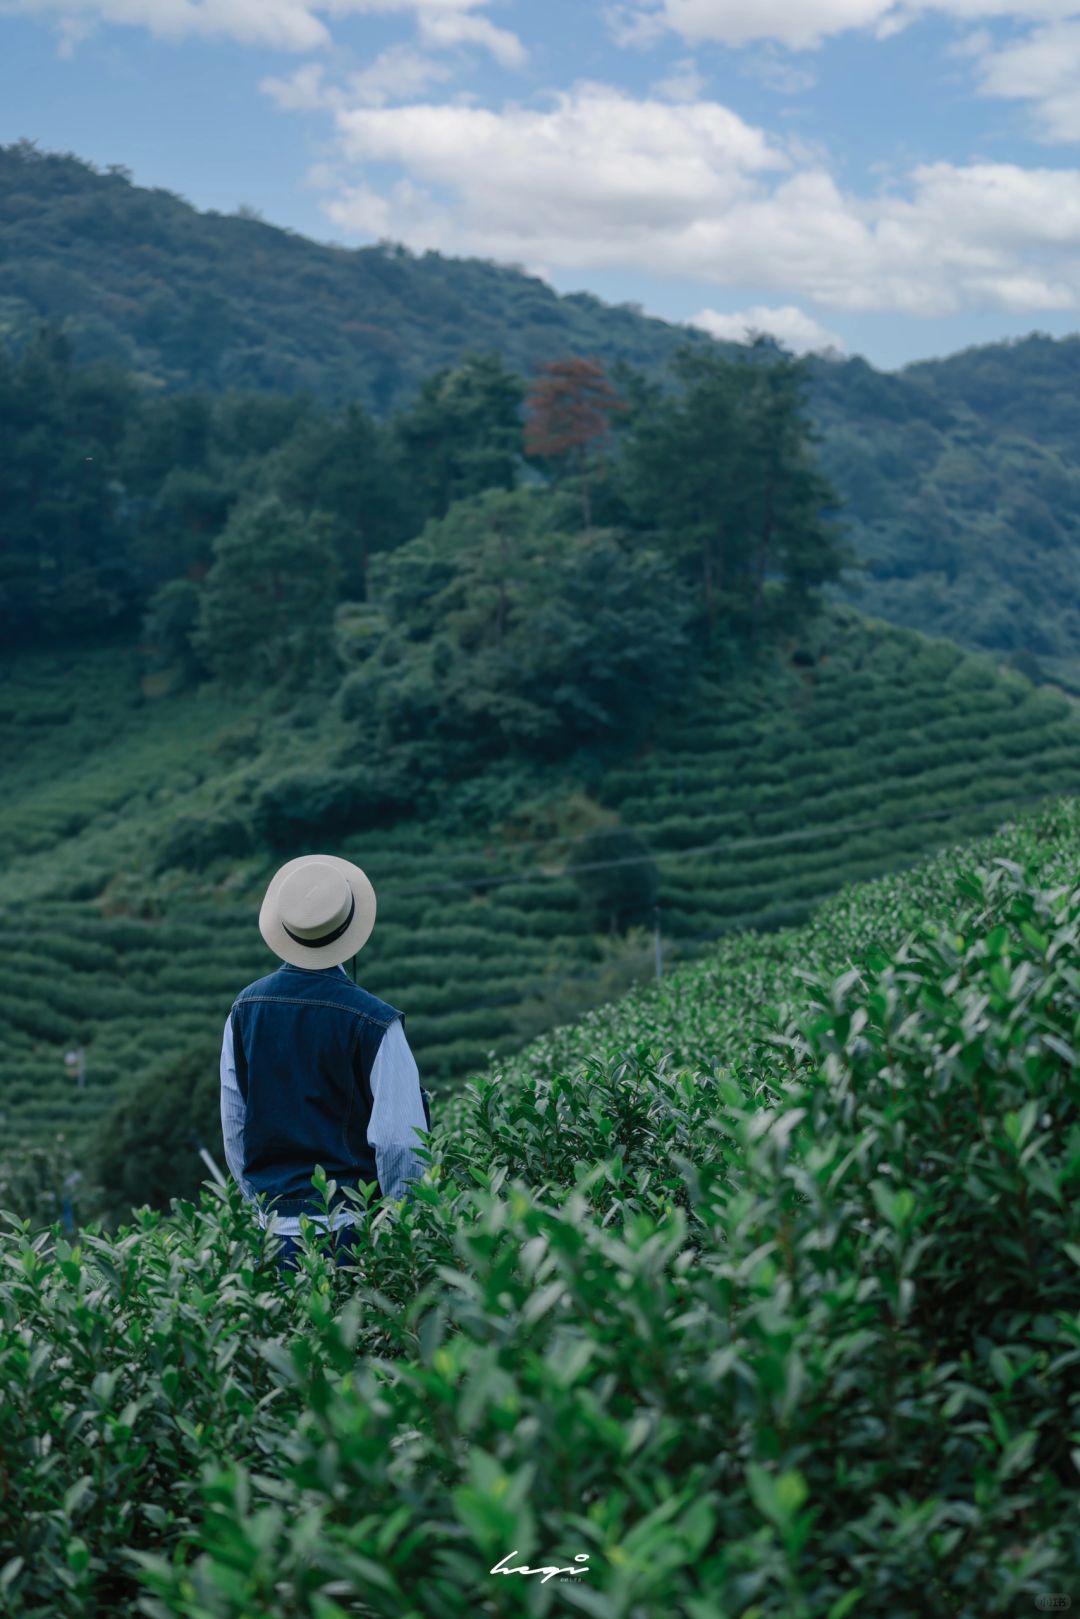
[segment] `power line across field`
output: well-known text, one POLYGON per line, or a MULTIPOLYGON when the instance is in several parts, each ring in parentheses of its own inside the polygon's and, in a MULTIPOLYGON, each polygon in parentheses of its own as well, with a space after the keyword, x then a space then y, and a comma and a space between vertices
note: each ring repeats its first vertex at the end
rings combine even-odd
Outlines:
MULTIPOLYGON (((1039 802, 1048 795, 1028 793, 945 806, 904 816, 855 821, 800 829, 768 836, 713 841, 684 849, 651 851, 645 858, 657 864, 709 855, 734 853, 745 849, 787 845, 817 838, 836 839, 856 833, 895 828, 914 823, 943 820, 977 811, 1014 808, 1039 802)), ((641 854, 573 864, 555 868, 537 866, 498 875, 416 886, 381 884, 379 892, 384 895, 407 895, 429 893, 465 887, 473 888, 558 879, 580 872, 643 864, 641 854)))

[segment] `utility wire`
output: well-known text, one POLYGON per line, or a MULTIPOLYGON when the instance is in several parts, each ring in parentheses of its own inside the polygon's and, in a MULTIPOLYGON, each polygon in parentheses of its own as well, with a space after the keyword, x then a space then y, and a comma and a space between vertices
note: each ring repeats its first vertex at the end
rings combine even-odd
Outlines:
MULTIPOLYGON (((553 870, 538 866, 525 870, 487 877, 464 877, 428 884, 379 884, 377 892, 381 895, 411 896, 455 890, 559 880, 579 872, 631 865, 668 862, 708 854, 784 845, 815 838, 835 838, 852 833, 889 829, 1009 806, 1038 803, 1069 794, 1067 788, 1029 794, 1011 795, 991 800, 977 800, 882 819, 832 823, 775 834, 716 841, 679 850, 645 850, 642 854, 563 866, 553 870)), ((168 912, 162 919, 184 924, 205 922, 205 913, 168 912)), ((41 910, 51 903, 62 906, 64 901, 39 901, 41 910)), ((8 914, 9 907, 2 907, 0 915, 8 914)))
POLYGON ((647 851, 642 854, 564 866, 553 871, 537 866, 530 871, 499 876, 457 879, 426 885, 407 885, 380 884, 378 893, 405 896, 454 889, 466 889, 560 879, 578 872, 622 866, 672 861, 700 855, 784 844, 817 837, 836 837, 850 833, 894 828, 925 821, 950 818, 956 815, 1011 805, 1039 802, 1060 794, 1043 792, 966 803, 884 819, 822 824, 785 833, 718 841, 674 851, 647 851))
MULTIPOLYGON (((845 827, 824 827, 826 832, 908 825, 916 821, 941 819, 968 811, 997 808, 1009 804, 1043 802, 1062 795, 1054 793, 1020 795, 956 806, 885 821, 850 823, 845 827)), ((690 945, 715 943, 733 934, 749 931, 784 907, 781 900, 769 908, 734 918, 718 930, 696 935, 673 934, 670 942, 677 947, 690 945)), ((515 999, 486 1000, 453 1007, 458 1012, 499 1009, 518 1004, 535 989, 555 989, 580 974, 568 972, 546 980, 533 980, 522 987, 521 995, 515 999)), ((787 908, 806 917, 818 905, 834 897, 838 890, 834 888, 790 903, 787 908)), ((785 841, 804 834, 783 834, 776 838, 740 840, 738 846, 785 841)), ((642 856, 592 864, 573 869, 591 869, 596 865, 639 864, 642 856)), ((704 845, 695 850, 673 852, 672 857, 708 851, 724 845, 704 845)), ((917 861, 927 852, 921 851, 912 858, 917 861)), ((807 829, 808 836, 818 829, 807 829)), ((582 964, 585 972, 591 964, 582 964)), ((662 854, 653 858, 665 858, 662 854)))
MULTIPOLYGON (((959 804, 885 819, 829 824, 778 834, 734 840, 721 840, 687 849, 586 863, 552 872, 538 868, 535 874, 519 874, 475 880, 463 880, 420 887, 380 885, 379 893, 423 893, 443 890, 558 879, 573 872, 676 859, 726 850, 779 845, 809 838, 891 828, 1010 806, 1045 802, 1064 795, 1060 789, 1049 792, 1014 795, 959 804)), ((718 931, 696 935, 675 935, 671 942, 677 946, 717 942, 731 934, 749 931, 782 908, 782 901, 766 910, 735 917, 718 931)), ((556 989, 575 975, 571 972, 549 979, 535 979, 521 986, 521 993, 514 1000, 484 1001, 454 1007, 454 1011, 496 1010, 505 1006, 518 1005, 535 989, 556 989)), ((788 908, 806 916, 815 906, 836 895, 836 887, 822 893, 793 902, 788 908)), ((203 917, 186 918, 172 914, 169 921, 203 921, 203 917)), ((217 1178, 221 1172, 207 1157, 208 1165, 217 1178)), ((914 858, 919 860, 926 851, 920 851, 914 858)))

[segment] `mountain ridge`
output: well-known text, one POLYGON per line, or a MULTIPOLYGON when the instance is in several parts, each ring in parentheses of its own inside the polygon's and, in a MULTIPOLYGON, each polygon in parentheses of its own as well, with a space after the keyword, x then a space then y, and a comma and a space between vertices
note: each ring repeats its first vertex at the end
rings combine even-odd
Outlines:
MULTIPOLYGON (((400 407, 433 371, 454 366, 467 352, 495 352, 521 374, 565 353, 592 354, 610 369, 623 364, 667 385, 664 368, 682 345, 731 354, 741 350, 693 327, 672 325, 629 305, 609 306, 589 293, 558 294, 539 279, 488 260, 449 259, 388 244, 353 249, 323 244, 241 213, 201 212, 169 191, 136 186, 120 164, 103 173, 72 154, 45 154, 26 142, 0 148, 0 345, 16 346, 42 318, 65 323, 79 360, 112 359, 150 391, 250 389, 309 394, 325 405, 356 400, 381 417, 400 407)), ((899 372, 879 372, 861 357, 807 359, 808 410, 820 438, 819 462, 844 499, 844 518, 863 571, 831 592, 874 615, 977 649, 1024 656, 1028 670, 1080 689, 1080 341, 1031 334, 1025 339, 969 348, 950 358, 914 362, 899 372)))

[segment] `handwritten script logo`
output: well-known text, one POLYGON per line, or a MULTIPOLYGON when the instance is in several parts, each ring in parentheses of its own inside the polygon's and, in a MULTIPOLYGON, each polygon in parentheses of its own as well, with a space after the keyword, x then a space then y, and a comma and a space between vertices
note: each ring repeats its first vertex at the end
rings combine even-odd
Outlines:
MULTIPOLYGON (((548 1579, 557 1574, 562 1573, 577 1575, 590 1572, 587 1568, 544 1566, 532 1569, 525 1565, 514 1568, 502 1567, 504 1563, 517 1554, 517 1549, 508 1554, 489 1570, 490 1573, 507 1575, 516 1574, 527 1575, 539 1573, 545 1575, 540 1583, 546 1583, 548 1579)), ((587 1562, 589 1554, 575 1554, 575 1562, 580 1563, 587 1562)))

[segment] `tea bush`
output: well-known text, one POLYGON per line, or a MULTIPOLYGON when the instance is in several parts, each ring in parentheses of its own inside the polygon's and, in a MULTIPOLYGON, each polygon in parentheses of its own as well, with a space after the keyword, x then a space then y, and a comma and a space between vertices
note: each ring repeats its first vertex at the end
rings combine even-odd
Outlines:
POLYGON ((0 1613, 198 1619, 545 1614, 558 1607, 603 1619, 843 1619, 843 1615, 1009 1616, 1068 1586, 1080 1562, 1080 1073, 1080 805, 1062 800, 969 847, 833 899, 800 931, 732 938, 710 956, 493 1066, 435 1116, 428 1173, 410 1201, 383 1209, 363 1228, 356 1264, 338 1270, 309 1226, 298 1275, 276 1285, 273 1232, 262 1232, 234 1184, 176 1201, 167 1218, 144 1208, 111 1239, 90 1222, 72 1241, 36 1209, 6 1211, 0 1277, 0 1613), (556 1584, 492 1574, 499 1562, 570 1569, 556 1584))

